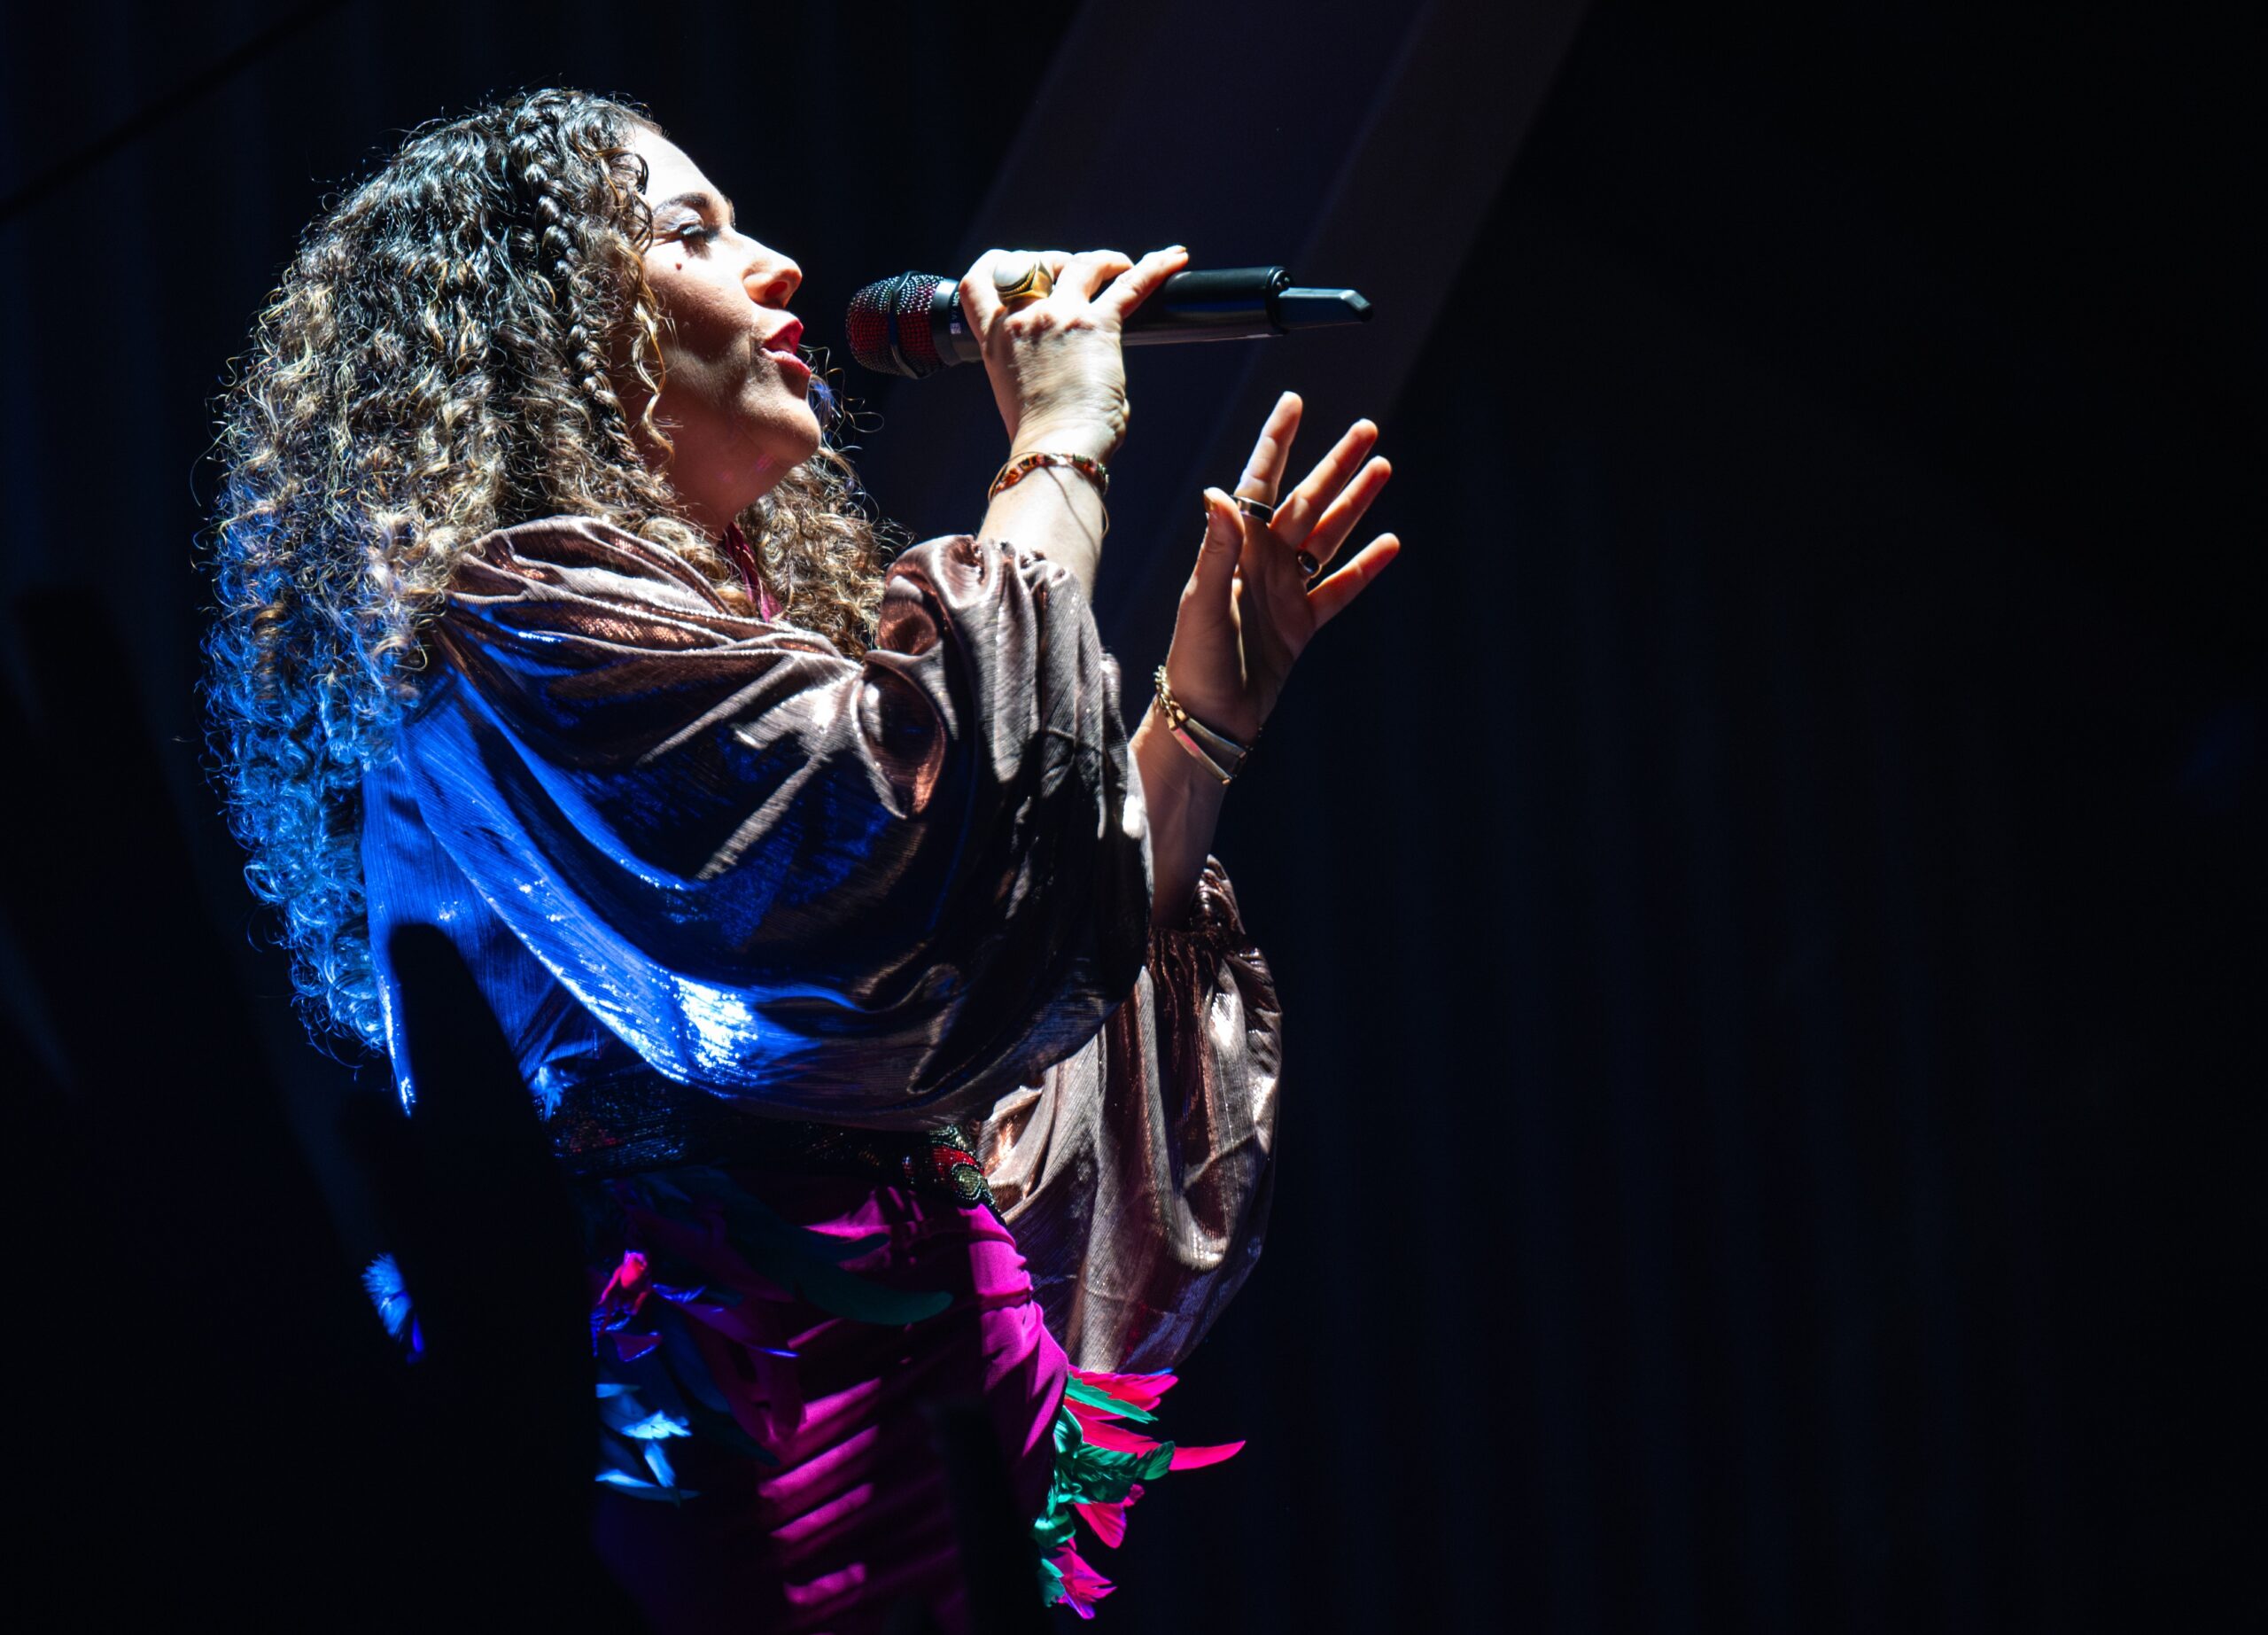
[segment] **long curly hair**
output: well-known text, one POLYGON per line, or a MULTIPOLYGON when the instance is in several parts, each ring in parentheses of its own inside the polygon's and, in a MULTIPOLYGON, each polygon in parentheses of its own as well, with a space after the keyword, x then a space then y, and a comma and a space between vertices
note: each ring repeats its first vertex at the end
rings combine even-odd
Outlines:
MULTIPOLYGON (((581 92, 542 89, 414 131, 379 172, 313 223, 223 392, 218 454, 225 471, 211 538, 218 612, 206 645, 208 705, 234 831, 252 855, 245 874, 255 894, 278 909, 308 1024, 376 1047, 380 1036, 360 857, 361 775, 387 754, 427 665, 426 627, 440 613, 453 568, 474 542, 495 528, 553 514, 596 517, 676 551, 736 606, 749 605, 742 580, 716 544, 682 517, 665 478, 641 458, 637 432, 669 448, 652 416, 664 380, 661 311, 641 269, 652 230, 641 160, 625 144, 650 118, 632 105, 581 92), (633 429, 608 361, 625 360, 649 401, 633 429)), ((870 641, 894 530, 874 518, 832 432, 827 441, 739 519, 765 583, 792 620, 857 655, 870 641)))

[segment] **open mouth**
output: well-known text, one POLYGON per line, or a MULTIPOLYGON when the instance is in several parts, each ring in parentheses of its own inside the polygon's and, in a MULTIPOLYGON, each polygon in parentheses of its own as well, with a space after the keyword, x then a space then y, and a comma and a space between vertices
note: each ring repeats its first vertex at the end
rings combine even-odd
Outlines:
POLYGON ((762 349, 773 355, 795 359, 804 326, 799 320, 791 319, 762 344, 762 349))

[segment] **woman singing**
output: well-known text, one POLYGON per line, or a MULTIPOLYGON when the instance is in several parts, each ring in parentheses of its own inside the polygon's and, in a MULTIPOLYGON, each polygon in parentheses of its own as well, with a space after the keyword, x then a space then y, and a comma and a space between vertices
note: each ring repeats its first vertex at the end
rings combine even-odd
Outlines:
POLYGON ((965 1623, 945 1477, 919 1405, 980 1400, 1035 1537, 1041 1592, 1085 1610, 1106 1587, 1079 1550, 1116 1543, 1142 1484, 1227 1450, 1177 1449, 1156 1435, 1154 1400, 1256 1257, 1269 1186, 1279 1050, 1276 995, 1209 845, 1223 792, 1308 641, 1392 559, 1390 535, 1330 565, 1388 477, 1363 422, 1279 501, 1300 404, 1280 401, 1233 496, 1216 490, 1156 697, 1130 736, 1091 611, 1110 464, 1129 426, 1119 330, 1184 256, 988 253, 960 283, 1008 440, 978 531, 884 555, 798 350, 796 262, 749 234, 724 194, 641 113, 594 96, 545 90, 423 130, 307 236, 229 393, 212 690, 253 888, 281 910, 310 1018, 390 1057, 405 1106, 417 1102, 389 941, 402 927, 438 927, 462 956, 512 1047, 585 1218, 600 1387, 599 1551, 657 1629, 868 1629, 907 1600, 965 1623))

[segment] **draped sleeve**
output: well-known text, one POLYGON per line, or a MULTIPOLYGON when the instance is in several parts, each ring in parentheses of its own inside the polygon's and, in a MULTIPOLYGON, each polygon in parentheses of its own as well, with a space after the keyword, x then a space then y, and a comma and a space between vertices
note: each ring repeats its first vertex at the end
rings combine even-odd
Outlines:
POLYGON ((1031 1270, 1038 1298, 1074 1366, 1103 1372, 1169 1368, 1195 1345, 1257 1262, 1268 1212, 1281 1062, 1281 1016, 1266 960, 1247 937, 1231 884, 1216 860, 1208 859, 1188 925, 1153 931, 1146 967, 1132 995, 1087 1047, 996 1104, 979 1143, 996 1199, 1031 1270))
POLYGON ((570 517, 492 533, 456 569, 435 643, 446 663, 401 742, 424 821, 489 907, 576 998, 661 1075, 785 1115, 907 1127, 975 1111, 1083 1045, 1134 985, 1147 948, 1149 882, 1143 808, 1118 705, 1118 678, 1076 580, 1039 555, 959 535, 911 548, 890 568, 873 650, 854 661, 813 633, 738 614, 674 554, 600 521, 570 517))

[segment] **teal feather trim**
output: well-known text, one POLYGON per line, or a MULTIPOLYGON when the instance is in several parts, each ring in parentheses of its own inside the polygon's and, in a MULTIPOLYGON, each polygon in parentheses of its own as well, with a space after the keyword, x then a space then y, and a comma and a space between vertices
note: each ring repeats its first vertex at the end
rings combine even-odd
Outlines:
POLYGON ((1175 1468, 1218 1461, 1242 1446, 1185 1450, 1128 1429, 1128 1422, 1150 1425, 1157 1419, 1152 1406, 1176 1381, 1170 1374, 1132 1375, 1097 1374, 1074 1368, 1053 1423, 1055 1458, 1048 1495, 1031 1531, 1041 1553, 1040 1574, 1043 1601, 1067 1604, 1083 1619, 1094 1616, 1094 1605, 1115 1587, 1078 1553, 1076 1522, 1084 1522, 1097 1542, 1115 1549, 1124 1538, 1127 1512, 1150 1484, 1175 1468))

